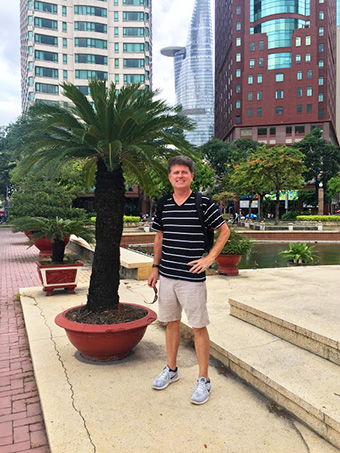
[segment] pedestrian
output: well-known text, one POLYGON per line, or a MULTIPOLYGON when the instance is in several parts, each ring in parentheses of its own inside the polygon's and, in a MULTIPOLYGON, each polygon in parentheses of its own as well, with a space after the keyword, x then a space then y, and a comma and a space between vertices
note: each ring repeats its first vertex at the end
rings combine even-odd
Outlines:
POLYGON ((168 177, 173 189, 173 194, 168 195, 161 211, 158 207, 152 227, 156 234, 154 244, 154 262, 152 272, 148 280, 148 285, 154 288, 159 277, 159 321, 167 323, 166 332, 167 364, 163 370, 153 382, 152 387, 157 390, 162 390, 179 379, 177 364, 177 355, 180 343, 180 324, 182 309, 186 312, 188 321, 194 332, 195 347, 199 371, 195 390, 191 398, 192 404, 202 404, 208 401, 211 390, 211 384, 208 373, 209 355, 209 348, 210 342, 207 327, 209 320, 206 304, 206 278, 205 271, 213 262, 222 249, 230 234, 229 229, 221 216, 217 207, 208 197, 202 195, 203 212, 206 225, 219 231, 219 235, 215 244, 207 255, 204 255, 204 234, 195 202, 196 198, 195 193, 191 189, 191 183, 194 176, 193 161, 185 156, 175 156, 168 161, 168 177))

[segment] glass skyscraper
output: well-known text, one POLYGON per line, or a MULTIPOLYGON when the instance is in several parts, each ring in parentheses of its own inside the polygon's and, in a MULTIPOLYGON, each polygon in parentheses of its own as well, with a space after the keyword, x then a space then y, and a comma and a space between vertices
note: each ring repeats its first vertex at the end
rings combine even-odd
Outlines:
POLYGON ((186 47, 170 47, 162 49, 160 53, 174 58, 174 71, 176 102, 183 106, 184 113, 196 122, 196 127, 194 131, 186 133, 186 138, 193 144, 198 146, 203 144, 212 138, 214 131, 214 85, 213 62, 213 35, 210 0, 196 0, 191 20, 186 47))

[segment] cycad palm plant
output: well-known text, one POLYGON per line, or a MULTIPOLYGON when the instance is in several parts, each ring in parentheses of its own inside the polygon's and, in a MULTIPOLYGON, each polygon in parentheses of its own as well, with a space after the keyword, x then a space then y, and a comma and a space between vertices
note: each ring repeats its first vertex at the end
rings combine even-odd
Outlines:
POLYGON ((57 168, 69 160, 84 159, 86 162, 84 167, 90 180, 95 174, 96 245, 86 309, 92 313, 119 307, 118 289, 119 285, 120 253, 120 245, 123 228, 123 218, 125 207, 125 191, 124 174, 130 178, 135 178, 142 187, 152 186, 151 174, 156 174, 166 180, 166 159, 176 154, 192 155, 191 146, 177 130, 191 130, 193 126, 190 120, 181 114, 181 109, 168 106, 164 101, 155 99, 155 92, 135 84, 126 86, 118 91, 113 83, 107 89, 104 81, 93 80, 89 82, 92 104, 74 85, 66 83, 62 85, 65 95, 72 103, 70 107, 66 108, 44 104, 36 104, 29 109, 27 122, 22 127, 24 157, 19 164, 22 172, 43 167, 57 168))

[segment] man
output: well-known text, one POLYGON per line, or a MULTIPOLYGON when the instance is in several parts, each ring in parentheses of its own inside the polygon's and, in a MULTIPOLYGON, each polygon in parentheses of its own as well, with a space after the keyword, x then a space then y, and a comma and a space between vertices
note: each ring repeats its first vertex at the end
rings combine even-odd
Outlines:
POLYGON ((213 262, 222 249, 230 234, 229 230, 214 203, 207 197, 203 195, 202 200, 205 221, 206 225, 219 231, 218 239, 208 255, 204 256, 204 235, 201 223, 196 209, 195 196, 190 187, 194 176, 193 161, 185 156, 177 156, 170 159, 168 165, 168 177, 174 191, 165 202, 161 214, 156 214, 152 227, 156 234, 154 245, 154 262, 152 272, 148 280, 148 285, 154 288, 159 276, 160 280, 159 303, 159 320, 167 323, 166 333, 167 365, 157 378, 153 381, 152 387, 157 390, 161 390, 179 379, 177 364, 177 355, 180 342, 180 325, 181 313, 183 308, 194 333, 195 348, 199 369, 199 373, 196 387, 191 399, 192 404, 203 404, 208 401, 211 390, 211 385, 208 373, 209 355, 209 337, 207 327, 209 320, 206 304, 206 283, 205 271, 213 262))

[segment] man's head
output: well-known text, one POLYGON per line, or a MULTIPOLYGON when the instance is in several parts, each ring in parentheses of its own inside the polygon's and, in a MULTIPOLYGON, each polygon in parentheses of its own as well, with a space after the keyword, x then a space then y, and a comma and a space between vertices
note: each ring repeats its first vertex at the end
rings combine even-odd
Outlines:
POLYGON ((194 175, 194 166, 193 161, 189 158, 185 156, 175 156, 169 160, 168 165, 168 177, 171 184, 173 188, 175 193, 189 191, 194 175))
POLYGON ((171 168, 175 165, 183 165, 188 167, 192 175, 194 172, 194 165, 193 160, 186 156, 178 155, 180 156, 175 156, 171 158, 168 162, 168 174, 172 173, 171 172, 171 168))

